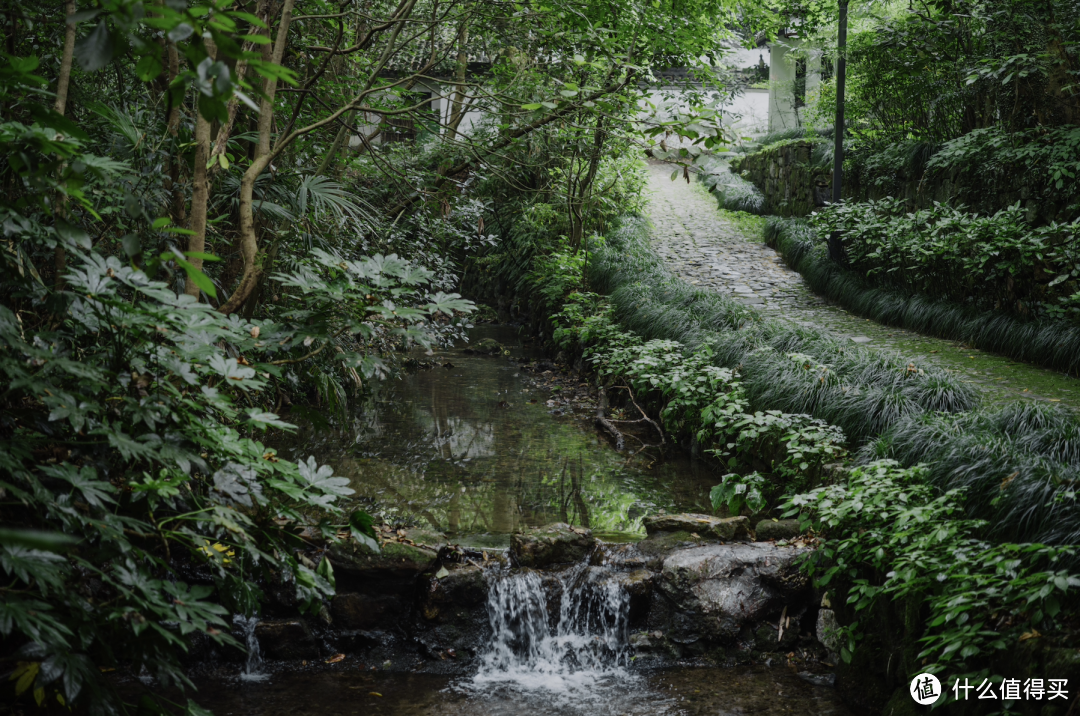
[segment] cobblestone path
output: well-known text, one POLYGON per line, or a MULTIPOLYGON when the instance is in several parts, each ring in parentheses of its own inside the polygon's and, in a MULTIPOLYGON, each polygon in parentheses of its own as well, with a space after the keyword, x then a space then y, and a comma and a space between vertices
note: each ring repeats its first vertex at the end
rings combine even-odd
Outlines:
POLYGON ((959 343, 925 336, 909 331, 880 325, 849 313, 812 292, 798 273, 787 267, 782 258, 759 237, 750 237, 725 217, 714 198, 699 182, 670 181, 670 166, 650 163, 651 215, 655 248, 675 273, 689 283, 725 294, 776 317, 829 330, 855 342, 884 347, 937 364, 978 387, 991 402, 1016 398, 1034 399, 1065 404, 1080 409, 1080 381, 1061 374, 967 347, 959 343))

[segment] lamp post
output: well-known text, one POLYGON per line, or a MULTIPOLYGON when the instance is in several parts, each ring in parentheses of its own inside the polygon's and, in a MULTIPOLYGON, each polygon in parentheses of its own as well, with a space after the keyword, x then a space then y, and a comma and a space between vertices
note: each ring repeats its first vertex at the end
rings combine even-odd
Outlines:
MULTIPOLYGON (((832 202, 836 203, 841 202, 843 154, 845 84, 846 76, 846 44, 848 0, 840 0, 836 69, 836 111, 834 129, 834 160, 832 190, 832 202)), ((841 263, 843 255, 842 241, 839 232, 833 232, 828 241, 830 259, 841 263)))

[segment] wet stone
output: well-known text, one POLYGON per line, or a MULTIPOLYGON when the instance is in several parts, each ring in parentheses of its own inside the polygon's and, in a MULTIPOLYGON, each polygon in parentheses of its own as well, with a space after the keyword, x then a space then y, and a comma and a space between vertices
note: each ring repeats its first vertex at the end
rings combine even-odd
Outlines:
POLYGON ((303 619, 283 619, 279 620, 260 621, 255 627, 255 635, 261 650, 268 658, 282 660, 312 659, 320 657, 320 651, 309 626, 303 619))
POLYGON ((539 568, 562 563, 571 563, 581 561, 592 551, 596 542, 589 529, 572 527, 564 523, 556 523, 541 527, 528 529, 512 536, 511 555, 516 564, 524 567, 539 568))
POLYGON ((706 515, 689 513, 670 515, 658 515, 645 518, 643 523, 648 535, 660 532, 684 532, 704 538, 710 538, 725 541, 750 538, 749 520, 744 516, 721 518, 706 515))
POLYGON ((800 522, 794 519, 782 520, 770 520, 761 520, 756 526, 755 531, 756 539, 761 542, 776 540, 789 540, 798 537, 801 533, 800 522))

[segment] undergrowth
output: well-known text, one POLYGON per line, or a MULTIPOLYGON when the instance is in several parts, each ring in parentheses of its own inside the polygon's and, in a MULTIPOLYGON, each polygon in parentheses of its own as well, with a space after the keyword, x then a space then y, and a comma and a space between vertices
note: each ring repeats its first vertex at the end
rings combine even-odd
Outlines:
POLYGON ((854 272, 842 268, 828 259, 826 247, 818 241, 817 235, 804 220, 769 218, 765 231, 766 242, 781 253, 787 263, 805 278, 813 290, 857 314, 881 323, 964 343, 980 349, 1080 376, 1080 327, 1056 320, 1027 320, 1004 313, 977 310, 971 306, 891 288, 876 287, 854 272))
POLYGON ((649 243, 644 222, 630 220, 609 234, 608 240, 588 265, 592 287, 610 295, 616 318, 622 325, 648 339, 659 338, 677 340, 692 349, 708 344, 718 365, 740 369, 749 400, 755 409, 809 414, 839 426, 856 443, 864 442, 904 415, 935 411, 955 412, 972 409, 977 401, 975 392, 956 378, 920 360, 858 346, 818 330, 766 318, 731 299, 709 291, 697 289, 669 273, 649 243))

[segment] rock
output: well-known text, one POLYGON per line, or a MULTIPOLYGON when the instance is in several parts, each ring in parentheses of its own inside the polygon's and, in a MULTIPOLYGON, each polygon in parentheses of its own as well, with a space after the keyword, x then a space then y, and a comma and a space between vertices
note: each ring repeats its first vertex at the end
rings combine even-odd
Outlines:
POLYGON ((319 649, 307 623, 299 619, 284 619, 280 620, 261 621, 256 624, 254 634, 259 643, 262 653, 271 659, 289 660, 308 659, 315 659, 320 656, 319 649))
POLYGON ((729 541, 743 539, 750 540, 750 525, 747 517, 743 516, 721 518, 698 514, 676 514, 672 515, 658 515, 647 517, 642 521, 648 535, 660 532, 684 532, 698 535, 702 538, 729 541))
POLYGON ((756 540, 763 542, 773 540, 790 540, 798 537, 801 533, 800 522, 794 519, 778 520, 767 519, 759 521, 755 528, 756 540))
POLYGON ((504 346, 497 341, 491 338, 484 338, 469 347, 465 352, 486 355, 502 355, 505 351, 504 346))
POLYGON ((628 620, 631 625, 643 622, 648 613, 655 580, 655 575, 647 569, 638 569, 628 573, 624 572, 617 573, 615 578, 629 597, 628 620))
POLYGON ((760 625, 755 632, 755 649, 764 652, 774 652, 787 651, 795 647, 798 642, 798 624, 797 620, 791 620, 790 625, 786 627, 781 635, 778 624, 767 622, 760 625))
MULTIPOLYGON (((637 551, 643 558, 642 566, 659 570, 665 558, 674 550, 688 546, 700 544, 705 541, 699 536, 695 537, 688 532, 680 531, 678 532, 656 532, 635 545, 637 551)), ((624 558, 623 562, 629 562, 632 558, 632 553, 624 558)))
POLYGON ((664 560, 659 585, 660 590, 671 599, 677 611, 690 619, 682 621, 706 638, 731 641, 736 639, 744 625, 759 623, 771 615, 778 615, 782 606, 805 598, 809 595, 807 580, 799 574, 796 558, 807 550, 793 547, 779 547, 770 543, 708 544, 675 551, 664 560))
MULTIPOLYGON (((487 583, 483 568, 478 566, 466 566, 447 570, 447 574, 443 577, 431 576, 422 587, 422 592, 419 596, 420 612, 425 619, 434 620, 446 617, 447 613, 457 607, 474 608, 485 604, 487 597, 487 583)), ((450 567, 454 565, 444 565, 450 567)))
POLYGON ((575 528, 563 523, 557 523, 531 529, 512 535, 511 550, 512 559, 520 566, 535 568, 543 568, 553 564, 578 562, 591 552, 596 542, 590 530, 582 528, 575 528))
POLYGON ((419 547, 425 547, 433 549, 437 551, 449 542, 447 536, 441 532, 420 528, 408 528, 404 530, 405 534, 405 538, 413 542, 419 547))
POLYGON ((490 638, 490 625, 486 608, 488 586, 484 569, 479 566, 466 566, 443 563, 446 573, 441 577, 430 574, 417 585, 417 608, 413 623, 412 634, 420 654, 431 661, 447 662, 441 665, 448 669, 455 668, 453 664, 467 661, 481 651, 490 638))
POLYGON ((818 612, 815 633, 817 639, 832 655, 839 654, 842 644, 841 639, 838 634, 839 626, 835 613, 832 609, 821 608, 818 612))
POLYGON ((336 544, 330 548, 329 557, 333 567, 339 592, 359 592, 377 594, 388 594, 410 592, 417 576, 434 563, 437 553, 430 549, 394 542, 383 544, 381 551, 377 554, 366 547, 353 543, 336 544))
POLYGON ((347 630, 369 630, 377 628, 390 629, 407 607, 399 597, 391 595, 378 596, 358 593, 338 593, 331 602, 331 614, 335 628, 347 630))

